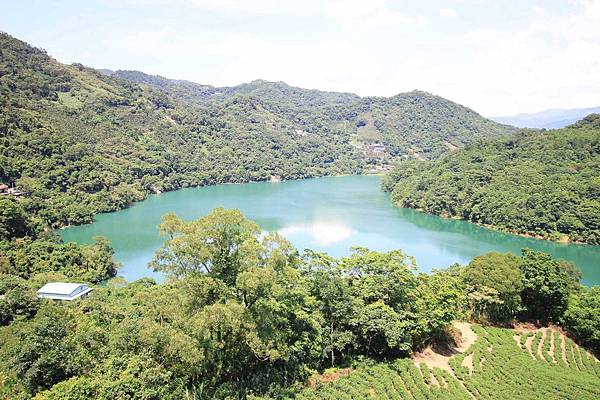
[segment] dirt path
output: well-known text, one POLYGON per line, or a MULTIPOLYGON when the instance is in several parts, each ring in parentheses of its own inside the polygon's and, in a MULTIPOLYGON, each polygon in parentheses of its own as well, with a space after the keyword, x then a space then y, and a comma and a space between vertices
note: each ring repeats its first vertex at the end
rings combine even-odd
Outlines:
MULTIPOLYGON (((548 340, 550 340, 550 348, 548 353, 552 358, 554 363, 556 363, 558 362, 555 356, 554 336, 555 334, 559 334, 559 333, 553 330, 549 330, 550 335, 548 340)), ((547 336, 548 338, 548 333, 547 336)))
POLYGON ((532 351, 532 346, 534 338, 534 336, 533 336, 526 338, 525 345, 526 349, 528 350, 532 358, 535 359, 535 356, 532 351))
POLYGON ((437 367, 445 370, 455 377, 454 371, 452 369, 449 364, 449 358, 456 354, 465 352, 476 340, 477 336, 471 328, 471 324, 466 322, 454 322, 453 327, 460 333, 460 337, 456 346, 444 349, 435 349, 428 347, 421 352, 414 355, 412 360, 417 364, 424 363, 431 368, 437 367))
POLYGON ((461 353, 465 351, 476 341, 477 337, 475 333, 471 328, 471 324, 466 322, 456 322, 452 325, 460 331, 462 340, 458 347, 457 346, 457 351, 461 353))

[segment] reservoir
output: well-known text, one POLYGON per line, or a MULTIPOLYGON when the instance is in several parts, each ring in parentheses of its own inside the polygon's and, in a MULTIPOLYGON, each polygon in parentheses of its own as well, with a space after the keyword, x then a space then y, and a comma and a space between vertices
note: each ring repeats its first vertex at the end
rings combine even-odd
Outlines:
POLYGON ((495 231, 464 221, 446 219, 412 210, 393 207, 388 194, 380 189, 381 178, 376 176, 343 176, 272 183, 268 182, 191 188, 151 196, 127 209, 116 212, 97 215, 95 223, 59 230, 65 242, 72 241, 82 244, 93 243, 92 236, 104 236, 112 243, 116 259, 123 264, 118 274, 129 281, 151 276, 161 281, 162 276, 147 268, 147 264, 165 239, 159 236, 157 228, 163 214, 172 211, 185 220, 196 219, 208 213, 216 207, 237 208, 248 218, 258 223, 264 231, 278 231, 301 251, 307 248, 328 253, 336 257, 348 255, 352 246, 361 246, 380 251, 398 249, 415 258, 421 271, 428 272, 436 268, 444 268, 454 263, 466 264, 475 256, 491 251, 520 253, 522 248, 533 248, 576 263, 583 272, 583 283, 589 286, 600 284, 600 246, 555 243, 495 231))

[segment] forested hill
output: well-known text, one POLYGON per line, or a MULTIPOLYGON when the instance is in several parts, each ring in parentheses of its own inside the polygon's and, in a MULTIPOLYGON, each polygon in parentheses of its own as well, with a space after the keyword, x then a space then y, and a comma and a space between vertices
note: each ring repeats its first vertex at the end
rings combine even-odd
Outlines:
POLYGON ((421 92, 413 92, 389 98, 361 98, 356 95, 295 88, 282 83, 258 81, 229 88, 216 88, 184 81, 174 81, 133 71, 125 72, 97 71, 79 64, 63 65, 44 52, 4 33, 0 34, 0 182, 29 193, 21 203, 27 212, 39 216, 42 222, 54 226, 90 222, 95 213, 118 209, 143 198, 149 193, 199 185, 266 180, 273 176, 289 179, 312 177, 331 174, 358 173, 376 166, 382 167, 396 158, 433 158, 480 137, 495 136, 506 132, 508 128, 485 119, 468 109, 438 97, 421 92))
POLYGON ((391 191, 393 201, 400 206, 420 209, 433 214, 457 217, 519 233, 536 235, 560 240, 567 236, 572 240, 600 245, 600 115, 593 114, 566 128, 546 132, 526 131, 513 135, 472 145, 436 161, 430 162, 419 162, 409 161, 400 163, 384 182, 385 189, 391 191))
POLYGON ((298 134, 301 126, 284 115, 271 111, 255 99, 243 96, 233 96, 217 104, 185 104, 165 91, 102 74, 78 64, 68 66, 59 63, 44 52, 6 34, 0 34, 0 181, 30 193, 22 202, 27 211, 54 225, 89 222, 95 213, 118 209, 144 197, 147 193, 198 185, 265 180, 274 175, 287 179, 311 177, 329 174, 361 173, 364 155, 350 143, 349 134, 325 127, 310 134, 298 134))
POLYGON ((369 144, 380 143, 385 144, 385 155, 390 158, 415 158, 432 159, 480 138, 495 136, 513 131, 514 128, 496 123, 481 116, 472 110, 438 96, 420 91, 404 93, 391 97, 360 97, 353 94, 304 89, 291 86, 284 83, 259 80, 231 87, 215 87, 150 75, 137 71, 110 71, 111 75, 160 88, 176 98, 198 104, 227 102, 232 96, 246 95, 258 101, 271 111, 299 123, 306 132, 314 132, 326 127, 334 130, 339 129, 351 136, 354 144, 361 148, 368 148, 369 144))

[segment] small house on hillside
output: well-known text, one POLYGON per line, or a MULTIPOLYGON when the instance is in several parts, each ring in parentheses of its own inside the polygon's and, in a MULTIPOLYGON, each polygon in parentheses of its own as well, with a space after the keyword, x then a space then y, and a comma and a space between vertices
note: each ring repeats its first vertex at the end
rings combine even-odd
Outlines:
POLYGON ((57 300, 74 300, 87 294, 94 289, 85 284, 77 283, 50 282, 46 284, 36 292, 39 298, 45 298, 57 300))

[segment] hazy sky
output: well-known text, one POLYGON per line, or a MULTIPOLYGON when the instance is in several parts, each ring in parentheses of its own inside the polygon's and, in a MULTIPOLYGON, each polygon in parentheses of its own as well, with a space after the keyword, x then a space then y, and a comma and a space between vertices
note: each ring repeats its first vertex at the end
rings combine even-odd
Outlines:
POLYGON ((353 0, 347 1, 302 0, 288 1, 266 0, 201 0, 3 1, 0 7, 0 29, 47 51, 61 62, 79 62, 97 68, 131 69, 213 85, 232 85, 261 78, 307 88, 354 92, 361 95, 390 95, 415 89, 425 90, 461 103, 487 116, 540 111, 544 109, 600 106, 600 0, 528 1, 478 0, 418 1, 353 0))

